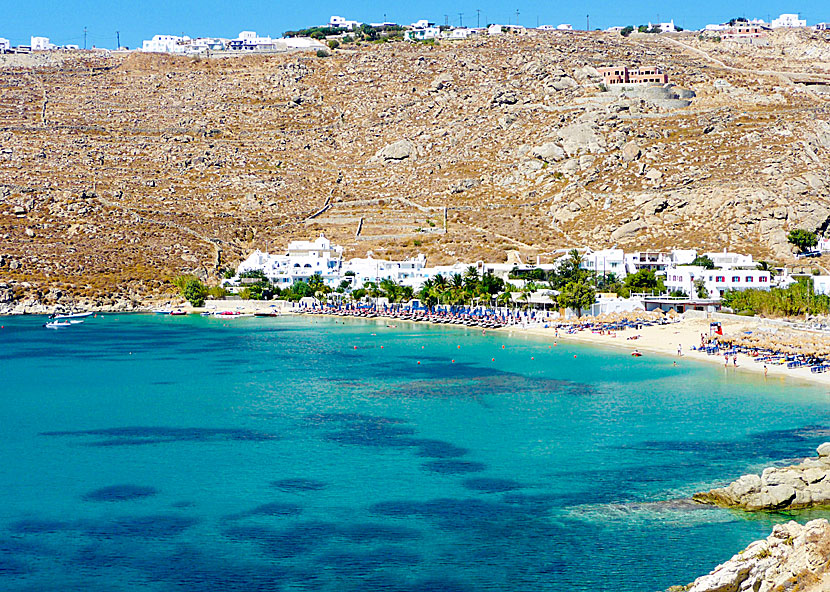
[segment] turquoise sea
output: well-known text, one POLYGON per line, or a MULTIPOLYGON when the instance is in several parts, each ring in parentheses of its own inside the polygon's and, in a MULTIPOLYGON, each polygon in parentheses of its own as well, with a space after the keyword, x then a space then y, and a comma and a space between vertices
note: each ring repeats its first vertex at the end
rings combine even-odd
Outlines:
POLYGON ((653 591, 692 581, 792 515, 753 516, 671 502, 777 460, 808 455, 830 436, 830 397, 824 388, 739 374, 721 367, 654 355, 636 359, 617 351, 472 330, 370 321, 301 318, 231 319, 106 314, 66 330, 44 330, 42 318, 0 318, 0 589, 5 591, 76 590, 90 591, 359 590, 408 591, 653 591))

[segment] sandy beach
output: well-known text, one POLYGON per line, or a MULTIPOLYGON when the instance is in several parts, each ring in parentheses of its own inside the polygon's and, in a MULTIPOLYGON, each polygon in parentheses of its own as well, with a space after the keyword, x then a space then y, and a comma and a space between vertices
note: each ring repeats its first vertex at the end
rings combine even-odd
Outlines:
MULTIPOLYGON (((699 346, 701 334, 709 335, 710 319, 685 319, 668 325, 648 326, 637 330, 631 329, 604 335, 585 330, 569 334, 562 330, 557 333, 554 328, 532 327, 506 327, 499 330, 509 333, 537 335, 551 341, 576 341, 584 343, 622 348, 629 351, 637 350, 646 355, 650 353, 674 357, 680 365, 685 360, 701 361, 724 366, 724 357, 720 355, 710 355, 690 349, 699 346), (635 335, 640 336, 635 340, 627 339, 635 335), (682 356, 678 356, 678 347, 681 347, 682 356)), ((825 385, 830 385, 830 374, 813 374, 808 367, 787 369, 785 365, 767 364, 767 380, 792 379, 825 385)), ((728 371, 764 374, 764 364, 747 355, 739 354, 736 368, 730 356, 728 371)), ((759 330, 760 324, 759 319, 747 318, 747 320, 721 321, 724 334, 759 330)))

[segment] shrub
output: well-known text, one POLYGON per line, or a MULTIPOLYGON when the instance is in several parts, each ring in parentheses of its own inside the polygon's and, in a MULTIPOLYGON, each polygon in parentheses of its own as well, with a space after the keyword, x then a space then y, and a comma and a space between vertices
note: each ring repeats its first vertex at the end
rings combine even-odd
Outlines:
POLYGON ((330 56, 329 52, 325 50, 321 49, 317 50, 316 55, 319 58, 325 58, 330 56))
POLYGON ((207 289, 207 294, 213 299, 223 299, 227 296, 228 292, 226 289, 220 286, 214 286, 207 289))
POLYGON ((328 47, 333 50, 338 48, 340 46, 340 42, 336 39, 332 39, 327 42, 328 47))

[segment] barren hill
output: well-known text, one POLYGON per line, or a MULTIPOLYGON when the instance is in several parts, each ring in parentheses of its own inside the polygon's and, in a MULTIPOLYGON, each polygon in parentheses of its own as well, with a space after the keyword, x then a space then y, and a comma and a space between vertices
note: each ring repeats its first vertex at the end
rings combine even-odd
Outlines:
POLYGON ((389 43, 338 50, 326 59, 303 54, 211 60, 135 54, 124 57, 98 57, 81 52, 52 58, 0 57, 0 279, 7 287, 0 300, 36 291, 45 303, 65 294, 141 299, 169 290, 167 278, 186 271, 209 277, 255 248, 283 249, 289 240, 323 233, 347 247, 347 255, 404 256, 424 251, 432 262, 504 260, 509 249, 547 262, 557 248, 585 247, 733 249, 784 262, 792 255, 784 237, 789 228, 825 229, 830 221, 830 116, 827 89, 830 49, 827 36, 803 32, 776 34, 765 48, 698 40, 695 36, 536 33, 429 46, 389 43), (667 93, 608 91, 594 68, 607 65, 662 66, 678 88, 695 92, 690 105, 667 93))

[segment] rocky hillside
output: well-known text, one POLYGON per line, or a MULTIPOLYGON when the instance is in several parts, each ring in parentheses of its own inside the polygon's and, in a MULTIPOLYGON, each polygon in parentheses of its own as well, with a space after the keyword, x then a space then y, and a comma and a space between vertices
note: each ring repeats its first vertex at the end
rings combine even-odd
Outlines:
POLYGON ((775 526, 770 536, 763 540, 755 541, 728 561, 718 566, 709 574, 699 578, 689 585, 672 587, 668 592, 727 592, 752 591, 775 592, 793 591, 806 592, 823 592, 830 589, 830 523, 822 518, 800 525, 793 521, 775 526))
POLYGON ((134 54, 124 57, 99 57, 81 52, 54 59, 0 61, 0 283, 0 303, 33 295, 46 303, 70 295, 141 300, 171 288, 166 278, 185 271, 211 277, 255 248, 283 249, 290 239, 313 237, 321 231, 347 247, 347 256, 402 256, 425 252, 433 263, 483 259, 503 261, 510 249, 547 262, 557 249, 583 247, 736 249, 784 263, 792 255, 784 236, 791 227, 824 230, 830 220, 830 115, 827 95, 817 91, 829 66, 826 39, 809 35, 785 39, 791 50, 784 58, 765 47, 759 56, 691 36, 537 33, 427 46, 393 43, 339 49, 326 59, 304 54, 210 60, 134 54), (676 87, 632 94, 604 88, 595 67, 618 64, 662 66, 676 87))

